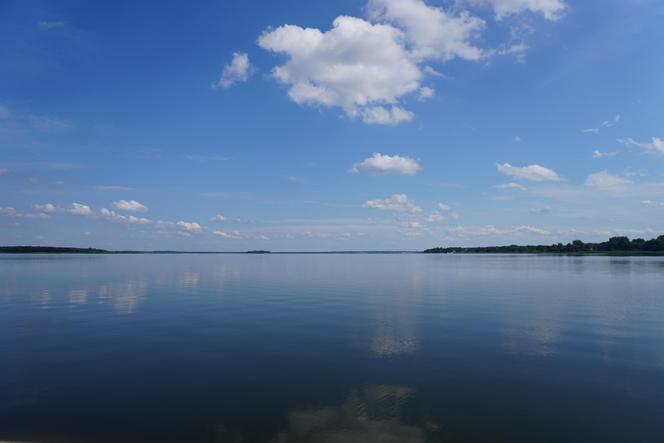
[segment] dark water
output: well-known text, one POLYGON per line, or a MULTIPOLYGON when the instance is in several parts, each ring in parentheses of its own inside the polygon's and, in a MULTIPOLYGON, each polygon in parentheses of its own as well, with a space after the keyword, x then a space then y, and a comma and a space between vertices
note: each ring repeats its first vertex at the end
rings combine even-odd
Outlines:
POLYGON ((657 258, 506 256, 439 256, 405 255, 159 255, 133 256, 0 256, 0 441, 89 442, 183 441, 187 442, 664 442, 664 260, 657 258))

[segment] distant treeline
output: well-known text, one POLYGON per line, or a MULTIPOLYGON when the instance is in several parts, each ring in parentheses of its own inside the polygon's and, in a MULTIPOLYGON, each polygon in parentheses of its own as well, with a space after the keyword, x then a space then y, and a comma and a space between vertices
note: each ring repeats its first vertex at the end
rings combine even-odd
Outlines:
POLYGON ((462 248, 464 247, 439 247, 425 250, 424 253, 551 253, 580 254, 618 254, 623 253, 632 254, 636 253, 651 254, 664 254, 664 235, 648 240, 638 238, 630 240, 628 237, 612 237, 608 241, 599 243, 585 243, 580 240, 576 240, 570 243, 565 244, 561 243, 549 245, 530 245, 522 246, 518 245, 462 248))
POLYGON ((82 248, 60 247, 30 246, 0 246, 0 253, 68 253, 91 254, 99 254, 110 253, 110 251, 94 248, 82 248))

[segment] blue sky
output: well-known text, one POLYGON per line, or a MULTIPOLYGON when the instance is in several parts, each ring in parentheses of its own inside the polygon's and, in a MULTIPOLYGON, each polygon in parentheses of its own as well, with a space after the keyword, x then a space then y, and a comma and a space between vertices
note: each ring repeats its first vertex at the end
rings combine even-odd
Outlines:
POLYGON ((420 249, 427 247, 601 240, 617 234, 649 238, 664 233, 664 3, 657 0, 467 0, 255 1, 160 2, 4 1, 0 8, 0 244, 34 244, 134 249, 237 250, 260 248, 273 250, 420 249))

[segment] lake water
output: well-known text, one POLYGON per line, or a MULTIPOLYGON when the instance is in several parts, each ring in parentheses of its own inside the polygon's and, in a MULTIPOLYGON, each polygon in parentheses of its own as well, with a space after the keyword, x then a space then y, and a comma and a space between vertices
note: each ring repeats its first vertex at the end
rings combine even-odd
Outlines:
POLYGON ((664 441, 664 260, 660 258, 402 254, 230 255, 0 255, 0 440, 56 442, 232 442, 660 442, 664 441))

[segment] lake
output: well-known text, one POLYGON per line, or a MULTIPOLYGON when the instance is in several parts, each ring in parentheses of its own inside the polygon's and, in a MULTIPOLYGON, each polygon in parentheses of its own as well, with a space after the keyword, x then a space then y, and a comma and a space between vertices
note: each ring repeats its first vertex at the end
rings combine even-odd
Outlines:
POLYGON ((0 440, 55 442, 276 442, 664 442, 664 258, 497 255, 336 254, 184 255, 0 255, 0 440))

